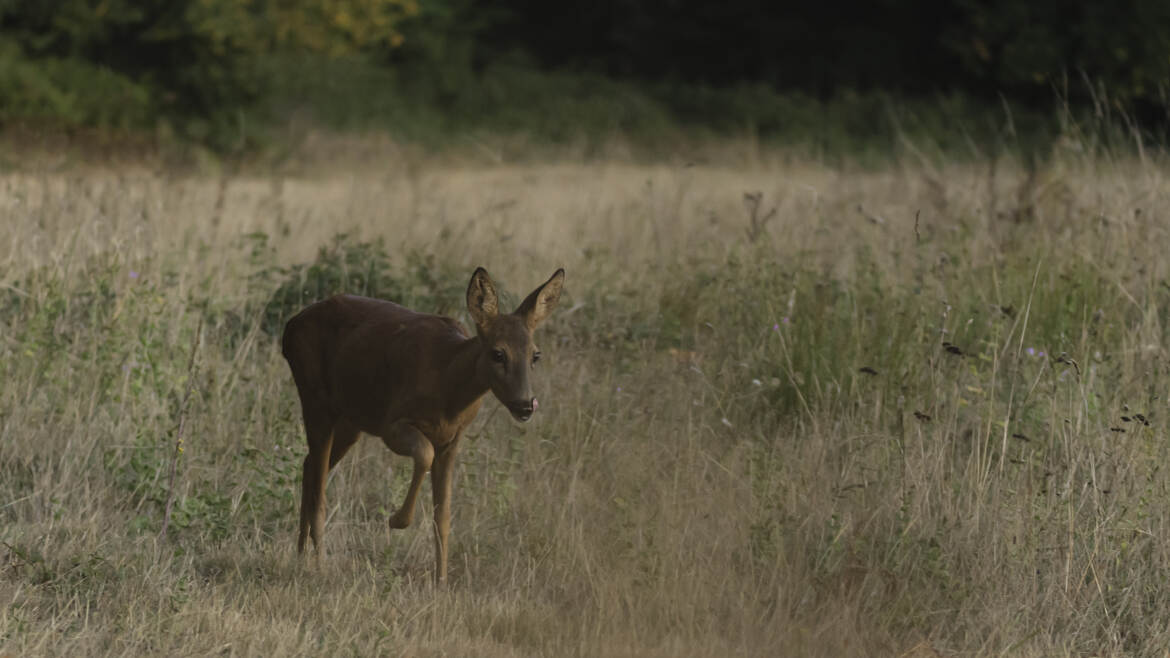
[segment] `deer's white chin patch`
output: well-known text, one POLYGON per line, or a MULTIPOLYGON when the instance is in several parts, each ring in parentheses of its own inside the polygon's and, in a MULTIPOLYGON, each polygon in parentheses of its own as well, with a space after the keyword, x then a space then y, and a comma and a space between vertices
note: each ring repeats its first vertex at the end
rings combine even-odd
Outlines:
POLYGON ((534 412, 538 409, 539 405, 537 399, 533 397, 532 402, 532 408, 534 412))

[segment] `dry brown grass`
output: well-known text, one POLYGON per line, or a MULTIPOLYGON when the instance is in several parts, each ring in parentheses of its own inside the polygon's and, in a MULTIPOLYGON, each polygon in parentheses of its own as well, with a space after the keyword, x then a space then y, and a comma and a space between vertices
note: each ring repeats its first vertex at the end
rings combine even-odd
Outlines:
POLYGON ((1162 655, 1168 636, 1166 433, 1167 176, 1154 164, 1056 159, 1034 179, 1010 166, 914 166, 869 173, 757 159, 735 167, 684 167, 617 164, 453 167, 416 159, 333 177, 208 179, 113 171, 8 174, 0 186, 0 655, 742 655, 1162 655), (291 378, 274 342, 258 329, 256 313, 271 288, 251 277, 259 269, 308 261, 340 231, 356 242, 382 237, 393 260, 412 252, 433 256, 457 289, 479 264, 515 294, 558 265, 568 270, 566 297, 543 335, 539 414, 522 428, 487 403, 456 467, 451 585, 439 592, 430 585, 431 539, 426 522, 390 533, 386 523, 406 484, 410 465, 366 438, 331 477, 325 558, 319 568, 298 561, 293 550, 300 460, 305 450, 291 378), (159 543, 160 483, 165 481, 190 342, 201 316, 208 321, 179 470, 177 527, 159 543), (778 211, 757 243, 749 244, 743 194, 756 191, 778 211), (252 255, 256 232, 272 250, 252 255))

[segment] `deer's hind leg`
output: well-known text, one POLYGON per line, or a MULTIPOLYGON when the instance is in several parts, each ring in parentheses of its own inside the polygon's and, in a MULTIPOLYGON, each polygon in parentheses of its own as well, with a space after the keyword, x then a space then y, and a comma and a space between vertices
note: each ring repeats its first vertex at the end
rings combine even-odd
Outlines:
POLYGON ((306 405, 304 416, 309 451, 304 461, 302 477, 302 493, 299 534, 297 547, 300 554, 304 552, 307 540, 311 536, 315 550, 319 556, 322 547, 321 540, 325 517, 325 491, 330 462, 330 454, 333 441, 334 425, 333 419, 326 413, 310 409, 306 405))

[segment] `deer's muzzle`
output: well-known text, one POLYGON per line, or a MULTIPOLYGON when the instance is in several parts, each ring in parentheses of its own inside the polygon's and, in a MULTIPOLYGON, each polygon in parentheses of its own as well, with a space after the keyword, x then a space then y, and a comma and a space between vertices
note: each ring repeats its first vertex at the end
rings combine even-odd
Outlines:
POLYGON ((513 401, 506 403, 506 406, 515 419, 521 422, 525 422, 529 420, 538 406, 536 398, 531 398, 530 400, 526 400, 513 401))

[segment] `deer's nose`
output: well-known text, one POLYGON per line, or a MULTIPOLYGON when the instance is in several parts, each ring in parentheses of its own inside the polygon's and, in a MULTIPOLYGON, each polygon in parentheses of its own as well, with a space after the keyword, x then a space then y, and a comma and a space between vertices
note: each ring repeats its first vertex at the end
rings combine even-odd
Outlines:
POLYGON ((535 397, 529 400, 521 400, 509 402, 506 406, 515 418, 522 421, 527 421, 532 415, 538 405, 535 397))

